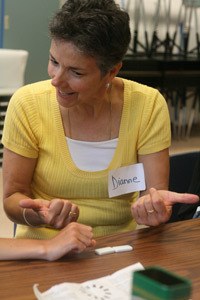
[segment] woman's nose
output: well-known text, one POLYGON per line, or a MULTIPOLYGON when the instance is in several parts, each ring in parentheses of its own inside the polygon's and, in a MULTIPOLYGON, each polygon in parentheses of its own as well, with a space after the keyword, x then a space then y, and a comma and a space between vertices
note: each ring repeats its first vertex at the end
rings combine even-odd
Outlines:
POLYGON ((58 71, 54 74, 53 74, 51 82, 53 86, 59 86, 64 83, 68 83, 66 81, 66 79, 63 72, 58 71))

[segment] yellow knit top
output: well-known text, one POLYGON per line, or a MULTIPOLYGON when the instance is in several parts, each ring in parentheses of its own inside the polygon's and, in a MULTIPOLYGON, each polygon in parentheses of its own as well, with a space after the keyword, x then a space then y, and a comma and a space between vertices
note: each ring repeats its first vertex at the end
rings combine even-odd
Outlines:
MULTIPOLYGON (((78 222, 92 226, 95 236, 107 235, 112 233, 133 230, 136 224, 131 215, 130 207, 132 202, 136 200, 138 193, 133 193, 112 198, 108 198, 108 174, 110 170, 136 163, 138 154, 147 154, 159 151, 170 146, 170 124, 168 110, 165 100, 157 90, 135 82, 123 79, 124 85, 124 102, 117 147, 113 157, 107 169, 101 171, 89 172, 78 169, 71 157, 64 132, 59 106, 56 97, 55 89, 48 80, 28 85, 21 88, 13 95, 8 107, 5 121, 2 141, 5 147, 22 156, 38 159, 31 186, 34 197, 50 200, 54 198, 61 198, 68 199, 79 206, 80 212, 78 222)), ((53 237, 57 232, 57 230, 46 228, 31 228, 27 226, 17 225, 16 238, 30 238, 45 239, 53 237)))

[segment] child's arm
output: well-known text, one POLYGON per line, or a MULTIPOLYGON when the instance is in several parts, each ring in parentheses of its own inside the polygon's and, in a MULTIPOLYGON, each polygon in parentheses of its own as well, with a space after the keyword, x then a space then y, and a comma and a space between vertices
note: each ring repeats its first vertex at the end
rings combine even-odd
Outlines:
POLYGON ((0 238, 0 260, 7 260, 30 259, 43 259, 51 261, 58 259, 70 252, 81 252, 87 248, 95 245, 95 241, 93 239, 92 228, 78 223, 71 223, 60 231, 57 236, 49 240, 20 239, 4 238, 0 238))

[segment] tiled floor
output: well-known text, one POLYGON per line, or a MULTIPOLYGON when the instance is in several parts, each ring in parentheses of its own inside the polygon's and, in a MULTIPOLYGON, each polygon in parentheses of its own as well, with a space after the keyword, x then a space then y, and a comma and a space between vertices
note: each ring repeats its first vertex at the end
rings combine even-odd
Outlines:
MULTIPOLYGON (((193 131, 192 135, 189 140, 172 140, 172 144, 170 148, 170 155, 172 155, 178 153, 194 151, 200 151, 200 126, 193 131)), ((12 237, 13 235, 13 223, 8 219, 3 210, 2 195, 2 171, 0 168, 0 193, 1 191, 0 200, 0 237, 12 237)))

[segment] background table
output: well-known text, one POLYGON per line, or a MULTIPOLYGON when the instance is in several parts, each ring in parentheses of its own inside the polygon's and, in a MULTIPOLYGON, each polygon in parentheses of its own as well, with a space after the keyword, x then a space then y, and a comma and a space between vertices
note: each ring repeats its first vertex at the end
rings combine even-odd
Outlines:
POLYGON ((144 56, 140 56, 126 55, 123 61, 122 67, 119 73, 119 76, 129 79, 137 81, 141 83, 145 84, 162 89, 167 89, 188 87, 192 87, 197 88, 200 84, 200 59, 193 57, 189 57, 185 58, 181 56, 175 56, 166 57, 159 55, 155 57, 149 58, 144 56))
POLYGON ((158 265, 166 268, 190 279, 193 285, 193 289, 192 300, 198 300, 200 288, 200 219, 172 223, 153 228, 149 228, 141 229, 131 232, 104 237, 97 239, 97 247, 112 246, 116 245, 129 244, 134 247, 134 251, 123 253, 118 253, 101 256, 97 256, 93 250, 77 255, 69 256, 55 262, 40 261, 36 260, 20 261, 4 261, 0 262, 0 300, 31 300, 35 299, 32 288, 35 283, 39 283, 39 288, 42 292, 48 289, 52 286, 64 282, 82 282, 111 274, 116 271, 129 265, 139 262, 145 267, 152 265, 158 265))
POLYGON ((200 104, 200 59, 193 56, 186 57, 178 55, 165 56, 161 55, 157 55, 153 57, 126 55, 123 61, 122 67, 119 73, 119 76, 145 84, 159 89, 164 96, 169 106, 172 128, 172 134, 175 139, 185 138, 189 138, 193 124, 195 120, 194 116, 196 111, 198 111, 200 104))

